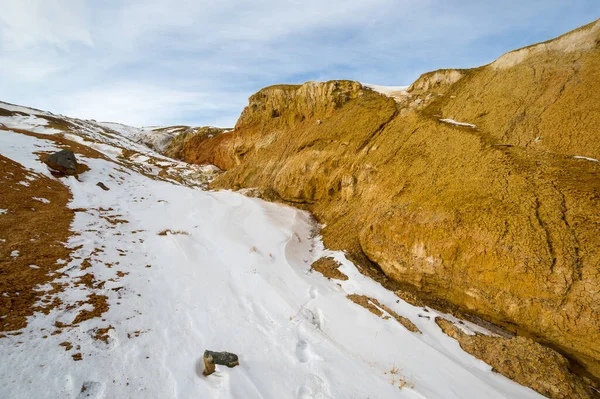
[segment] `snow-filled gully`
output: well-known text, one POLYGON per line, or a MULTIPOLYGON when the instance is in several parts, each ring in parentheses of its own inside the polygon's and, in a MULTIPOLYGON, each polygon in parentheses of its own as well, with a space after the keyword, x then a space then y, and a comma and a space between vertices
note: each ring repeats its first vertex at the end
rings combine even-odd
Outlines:
MULTIPOLYGON (((446 316, 431 309, 412 306, 360 273, 342 252, 325 249, 308 213, 289 207, 270 203, 231 192, 210 192, 153 179, 108 160, 78 157, 91 168, 79 178, 63 178, 73 193, 72 208, 86 209, 76 213, 72 228, 74 233, 67 245, 74 250, 74 259, 63 267, 65 283, 89 272, 105 284, 94 292, 108 296, 108 312, 51 336, 56 321, 69 324, 81 309, 67 310, 67 305, 85 299, 86 290, 72 284, 59 294, 65 306, 29 318, 23 334, 0 339, 0 381, 4 398, 291 398, 538 398, 542 396, 491 371, 491 367, 462 351, 456 341, 443 334, 433 319, 446 316), (346 298, 351 293, 367 295, 411 320, 423 333, 412 333, 392 318, 380 318, 346 298), (230 369, 217 365, 217 373, 204 378, 202 356, 205 349, 234 352, 240 356, 240 366, 230 369), (313 261, 323 256, 332 256, 342 264, 340 270, 350 278, 345 281, 330 280, 309 268, 313 261), (94 339, 94 330, 110 326, 106 342, 94 339), (58 344, 67 341, 78 347, 68 351, 58 344), (74 362, 73 352, 80 351, 83 360, 74 362), (80 269, 85 258, 91 265, 86 271, 80 269), (96 187, 97 182, 105 183, 109 192, 96 187)), ((53 142, 0 129, 0 153, 41 174, 50 175, 33 152, 56 149, 53 142)))

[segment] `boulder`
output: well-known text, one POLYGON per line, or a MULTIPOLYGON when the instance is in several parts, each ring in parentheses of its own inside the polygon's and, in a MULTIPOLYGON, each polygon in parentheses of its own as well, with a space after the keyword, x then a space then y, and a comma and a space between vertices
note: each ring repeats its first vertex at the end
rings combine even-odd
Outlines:
POLYGON ((215 372, 215 364, 222 365, 232 368, 239 365, 239 360, 237 355, 232 353, 226 352, 214 352, 207 349, 204 353, 204 359, 205 369, 203 373, 206 377, 207 376, 215 372))
POLYGON ((71 175, 76 176, 77 174, 77 161, 75 155, 72 151, 68 150, 62 150, 52 154, 44 161, 48 166, 51 170, 57 174, 71 176, 71 175))

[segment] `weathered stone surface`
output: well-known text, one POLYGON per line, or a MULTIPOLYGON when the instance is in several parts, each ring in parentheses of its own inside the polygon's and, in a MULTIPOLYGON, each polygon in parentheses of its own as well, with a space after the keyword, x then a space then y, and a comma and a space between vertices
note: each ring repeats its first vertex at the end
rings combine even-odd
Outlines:
POLYGON ((467 335, 449 321, 436 317, 436 322, 445 333, 458 341, 462 349, 492 366, 495 371, 523 385, 528 386, 551 399, 594 398, 600 397, 589 382, 575 376, 571 372, 568 360, 554 350, 543 346, 530 339, 522 337, 507 338, 479 335, 467 335))
POLYGON ((226 352, 215 352, 208 350, 206 350, 203 357, 205 366, 204 375, 207 376, 211 374, 215 371, 215 364, 222 365, 232 368, 239 365, 239 360, 237 355, 232 353, 226 352))
POLYGON ((96 185, 105 191, 109 191, 110 190, 104 183, 100 182, 99 181, 96 185))
POLYGON ((75 155, 72 151, 68 150, 62 150, 52 154, 46 158, 45 163, 54 171, 60 174, 69 176, 70 175, 77 175, 77 161, 75 155))
POLYGON ((540 49, 531 49, 516 62, 461 71, 424 74, 404 99, 395 100, 366 89, 356 82, 331 82, 266 88, 252 96, 234 131, 183 149, 185 161, 214 163, 227 171, 214 182, 214 188, 251 187, 276 193, 273 197, 308 208, 326 227, 323 232, 326 246, 344 250, 368 272, 372 260, 404 290, 449 303, 522 335, 538 337, 580 362, 589 372, 600 378, 600 222, 600 164, 571 157, 600 158, 600 142, 597 129, 600 119, 600 47, 576 43, 593 37, 600 43, 600 23, 596 22, 556 40, 567 40, 570 46, 544 44, 540 49), (458 126, 439 121, 444 118, 475 124, 476 128, 458 126))

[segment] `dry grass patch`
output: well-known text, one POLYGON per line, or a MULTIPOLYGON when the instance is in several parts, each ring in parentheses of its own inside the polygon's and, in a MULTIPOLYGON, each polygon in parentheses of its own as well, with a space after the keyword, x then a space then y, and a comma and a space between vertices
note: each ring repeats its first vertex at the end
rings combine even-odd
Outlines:
POLYGON ((98 328, 95 332, 94 336, 92 337, 96 340, 101 341, 107 344, 108 344, 109 338, 109 330, 114 329, 111 324, 107 327, 103 328, 98 328))
MULTIPOLYGON (((31 316, 37 309, 34 305, 44 296, 44 292, 33 290, 37 286, 51 282, 56 276, 51 274, 65 265, 56 264, 59 259, 70 260, 70 251, 62 244, 68 241, 71 234, 69 230, 75 212, 66 207, 72 196, 67 187, 55 180, 26 170, 20 164, 0 155, 0 209, 7 209, 6 213, 0 216, 0 273, 0 331, 12 331, 26 327, 26 317, 31 316), (41 203, 31 197, 41 197, 49 200, 49 203, 41 203), (29 186, 25 187, 18 182, 28 181, 29 186), (29 266, 34 264, 39 268, 33 268, 29 266), (34 179, 29 180, 26 176, 34 179)), ((52 307, 60 304, 59 300, 45 305, 52 307)), ((55 288, 60 291, 63 287, 58 284, 55 288)))
POLYGON ((189 233, 184 231, 178 230, 165 229, 156 234, 160 236, 173 235, 189 235, 189 233))
POLYGON ((97 317, 99 317, 109 309, 108 302, 108 297, 104 295, 99 295, 94 293, 89 295, 88 299, 85 303, 91 304, 93 306, 93 310, 81 310, 70 325, 75 325, 87 320, 97 317))

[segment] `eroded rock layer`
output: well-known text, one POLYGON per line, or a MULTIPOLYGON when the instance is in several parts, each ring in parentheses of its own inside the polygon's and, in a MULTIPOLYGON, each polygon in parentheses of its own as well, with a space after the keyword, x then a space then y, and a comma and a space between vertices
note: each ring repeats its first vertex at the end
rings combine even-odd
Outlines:
POLYGON ((257 187, 273 198, 307 206, 327 226, 323 233, 327 246, 346 250, 358 260, 375 262, 388 277, 423 296, 443 300, 528 337, 550 345, 581 363, 590 373, 600 377, 600 162, 600 107, 600 22, 595 22, 554 40, 509 53, 490 65, 470 70, 444 70, 425 74, 410 87, 404 96, 386 97, 355 82, 339 81, 268 87, 253 95, 232 132, 183 144, 182 158, 193 163, 213 163, 228 171, 215 181, 215 187, 230 188, 257 187))

